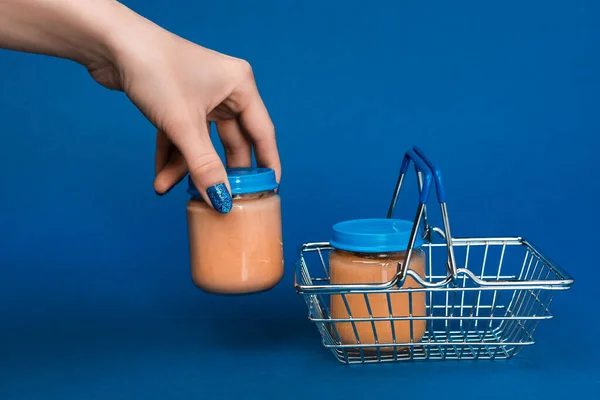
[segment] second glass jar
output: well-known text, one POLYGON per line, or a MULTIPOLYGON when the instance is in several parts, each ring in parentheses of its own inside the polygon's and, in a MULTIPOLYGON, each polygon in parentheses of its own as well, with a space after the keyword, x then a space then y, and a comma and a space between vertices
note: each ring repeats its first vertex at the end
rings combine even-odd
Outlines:
MULTIPOLYGON (((391 281, 398 271, 398 264, 404 263, 412 226, 412 222, 392 219, 365 219, 341 222, 333 227, 333 234, 330 244, 334 249, 329 253, 330 284, 377 284, 391 281)), ((344 298, 338 294, 331 295, 330 301, 331 319, 361 318, 365 319, 378 318, 409 318, 426 316, 426 303, 425 292, 419 291, 393 293, 393 289, 387 293, 370 293, 366 295, 362 293, 348 294, 344 298)), ((332 333, 343 344, 353 344, 376 345, 417 342, 421 340, 426 330, 426 320, 422 319, 391 320, 373 322, 369 321, 353 322, 333 322, 335 328, 332 333)), ((418 235, 408 267, 425 279, 425 253, 421 250, 422 240, 418 235)), ((423 288, 416 280, 408 276, 400 289, 423 288)), ((392 350, 382 346, 379 350, 392 350)))

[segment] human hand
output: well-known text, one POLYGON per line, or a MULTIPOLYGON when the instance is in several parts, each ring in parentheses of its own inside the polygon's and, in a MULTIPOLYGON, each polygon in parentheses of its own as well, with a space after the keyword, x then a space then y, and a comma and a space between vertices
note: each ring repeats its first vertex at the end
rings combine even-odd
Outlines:
POLYGON ((258 91, 249 63, 199 46, 164 30, 146 20, 139 18, 137 26, 129 24, 126 34, 120 36, 114 45, 114 59, 93 62, 87 66, 92 77, 105 87, 124 91, 131 100, 157 128, 154 189, 159 194, 166 193, 189 172, 196 186, 206 202, 222 213, 228 212, 231 207, 230 189, 225 169, 211 141, 209 123, 214 122, 224 148, 227 167, 250 167, 253 148, 259 166, 273 168, 279 182, 281 169, 273 124, 258 91))
POLYGON ((226 164, 230 167, 250 167, 253 149, 258 166, 273 168, 279 183, 281 170, 273 125, 256 86, 251 68, 247 62, 196 45, 163 29, 114 0, 1 0, 0 5, 0 47, 9 49, 50 55, 74 60, 85 66, 95 80, 107 88, 124 91, 133 102, 157 129, 154 187, 157 193, 164 194, 185 176, 188 170, 195 185, 207 203, 213 205, 218 212, 227 213, 231 207, 230 188, 224 167, 211 142, 209 124, 215 122, 226 153, 226 164))

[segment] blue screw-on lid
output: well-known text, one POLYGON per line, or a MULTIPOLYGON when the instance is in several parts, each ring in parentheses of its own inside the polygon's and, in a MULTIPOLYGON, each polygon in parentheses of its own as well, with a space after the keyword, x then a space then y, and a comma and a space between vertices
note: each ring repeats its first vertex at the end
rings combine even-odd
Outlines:
MULTIPOLYGON (((360 219, 341 222, 333 226, 333 232, 330 244, 335 248, 346 251, 372 253, 399 252, 407 250, 410 237, 413 225, 412 221, 382 218, 383 219, 360 219)), ((424 243, 419 230, 413 248, 418 248, 424 243)))
MULTIPOLYGON (((271 169, 267 168, 229 168, 226 170, 231 190, 233 195, 255 193, 263 191, 273 190, 278 187, 276 180, 275 172, 271 169)), ((190 176, 188 176, 188 194, 195 196, 200 196, 190 176)))

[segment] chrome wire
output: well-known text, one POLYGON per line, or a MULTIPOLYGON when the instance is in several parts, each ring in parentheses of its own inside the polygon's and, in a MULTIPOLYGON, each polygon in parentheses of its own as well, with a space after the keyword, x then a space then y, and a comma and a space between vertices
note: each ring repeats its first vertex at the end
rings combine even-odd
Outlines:
MULTIPOLYGON (((418 205, 404 262, 399 263, 396 275, 389 282, 364 284, 330 284, 328 253, 333 249, 328 242, 305 243, 301 247, 294 278, 295 290, 305 299, 310 320, 315 324, 322 337, 322 344, 341 362, 347 364, 388 362, 418 360, 480 360, 506 359, 516 356, 523 347, 534 344, 533 334, 541 321, 552 318, 550 305, 556 292, 569 289, 574 281, 570 275, 540 252, 532 243, 520 237, 455 238, 451 236, 446 203, 440 203, 443 229, 431 225, 425 204, 418 205), (418 228, 422 223, 424 228, 426 265, 424 278, 409 267, 418 228), (329 305, 334 296, 340 296, 346 317, 333 319, 329 305), (408 311, 405 316, 393 309, 393 296, 407 296, 408 311), (372 296, 384 296, 387 306, 386 316, 380 316, 382 307, 374 316, 372 296), (414 307, 416 294, 424 294, 425 315, 416 315, 414 307), (409 326, 409 338, 401 340, 397 327, 409 326), (403 288, 406 277, 411 277, 420 287, 403 288), (425 327, 422 337, 414 337, 417 324, 425 327), (352 315, 359 303, 362 315, 352 315), (455 252, 464 252, 464 256, 456 257, 455 252), (443 257, 436 256, 436 252, 444 253, 443 257), (441 238, 441 243, 435 242, 435 238, 441 238), (345 333, 343 341, 341 331, 342 327, 345 333), (353 303, 347 299, 352 295, 353 303), (352 339, 348 340, 348 331, 352 339)), ((402 173, 398 179, 387 216, 392 217, 404 178, 402 173)), ((423 187, 422 175, 417 172, 419 192, 423 187)))

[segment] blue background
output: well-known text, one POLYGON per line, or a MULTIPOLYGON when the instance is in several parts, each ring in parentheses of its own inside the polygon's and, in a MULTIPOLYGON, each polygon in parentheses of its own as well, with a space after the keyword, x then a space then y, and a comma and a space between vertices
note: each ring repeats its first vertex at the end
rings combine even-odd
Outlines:
POLYGON ((154 129, 122 94, 102 89, 76 64, 54 58, 0 51, 0 396, 1 400, 39 398, 212 398, 216 395, 276 398, 366 398, 370 396, 518 397, 560 398, 568 396, 600 397, 598 287, 598 199, 600 184, 598 178, 600 59, 600 8, 595 1, 420 2, 274 1, 131 1, 124 3, 168 29, 202 45, 251 61, 258 84, 277 129, 283 168, 282 194, 287 271, 283 282, 271 292, 255 296, 230 298, 206 295, 194 287, 189 276, 184 184, 161 199, 152 191, 154 129), (536 332, 537 344, 508 362, 455 362, 349 367, 339 364, 321 345, 317 330, 308 322, 306 306, 293 290, 292 267, 300 242, 327 240, 332 223, 349 218, 385 215, 403 151, 417 143, 442 167, 455 236, 520 235, 533 241, 577 280, 571 291, 558 293, 551 306, 556 318, 542 323, 536 332))

